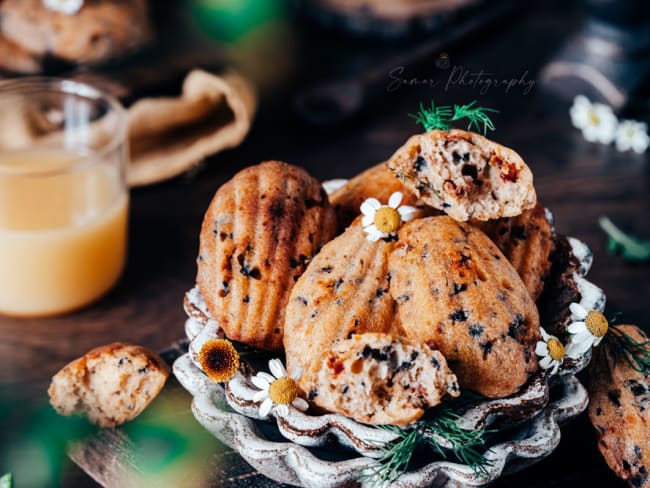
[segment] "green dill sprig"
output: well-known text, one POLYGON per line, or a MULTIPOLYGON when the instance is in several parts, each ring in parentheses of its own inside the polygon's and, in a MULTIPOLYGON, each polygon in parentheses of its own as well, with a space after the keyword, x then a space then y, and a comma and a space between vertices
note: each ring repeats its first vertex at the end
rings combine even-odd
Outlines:
POLYGON ((464 119, 468 120, 467 130, 482 131, 484 136, 488 130, 494 131, 495 127, 488 113, 498 113, 498 110, 479 106, 475 106, 477 102, 473 101, 465 105, 441 106, 437 106, 432 100, 430 108, 426 108, 421 102, 418 114, 408 114, 417 121, 416 123, 422 125, 426 131, 435 130, 448 130, 452 127, 452 123, 464 119))
POLYGON ((601 217, 598 222, 602 230, 605 231, 608 237, 607 242, 607 249, 609 253, 614 254, 620 253, 624 259, 632 261, 646 261, 650 260, 650 241, 646 241, 634 236, 628 235, 621 230, 607 217, 601 217))
POLYGON ((609 330, 604 340, 607 350, 611 355, 614 366, 621 358, 626 361, 631 368, 638 372, 646 375, 650 373, 650 340, 640 342, 635 339, 616 326, 610 325, 609 330))
POLYGON ((417 447, 421 444, 429 445, 445 460, 452 458, 470 467, 477 476, 486 479, 489 475, 487 468, 492 464, 479 449, 486 444, 486 434, 493 432, 483 429, 465 430, 458 424, 461 417, 448 410, 444 410, 434 419, 417 422, 413 427, 401 428, 393 426, 383 426, 384 429, 396 435, 396 439, 385 443, 381 448, 382 457, 378 459, 378 464, 362 477, 367 480, 383 486, 391 483, 406 471, 417 447))
POLYGON ((409 116, 415 119, 417 124, 422 125, 426 131, 437 129, 438 130, 449 130, 451 127, 450 123, 453 116, 452 107, 450 106, 440 106, 436 107, 434 101, 431 101, 431 108, 425 108, 423 103, 420 103, 420 111, 416 114, 409 114, 409 116))

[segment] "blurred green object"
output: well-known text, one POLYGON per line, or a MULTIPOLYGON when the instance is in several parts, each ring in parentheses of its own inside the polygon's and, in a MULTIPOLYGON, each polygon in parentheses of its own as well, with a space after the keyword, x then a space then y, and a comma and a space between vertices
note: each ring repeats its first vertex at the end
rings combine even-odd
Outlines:
POLYGON ((191 12, 194 19, 201 29, 214 39, 225 42, 236 42, 253 30, 265 24, 284 18, 287 12, 285 1, 271 0, 191 0, 191 12))
POLYGON ((12 488, 13 486, 13 477, 11 473, 7 473, 0 477, 0 488, 12 488))

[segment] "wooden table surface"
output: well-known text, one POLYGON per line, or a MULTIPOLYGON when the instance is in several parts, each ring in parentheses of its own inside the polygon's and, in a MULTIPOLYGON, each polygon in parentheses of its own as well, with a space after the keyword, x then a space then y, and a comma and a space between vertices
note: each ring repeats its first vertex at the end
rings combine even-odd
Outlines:
MULTIPOLYGON (((297 120, 289 105, 296 89, 325 79, 357 73, 407 48, 408 44, 390 44, 350 39, 303 25, 296 25, 280 46, 285 58, 280 62, 271 55, 259 59, 262 71, 272 72, 279 83, 264 90, 260 110, 251 133, 242 146, 211 158, 197 170, 169 182, 132 191, 129 262, 121 282, 107 297, 85 310, 63 317, 37 320, 0 317, 0 379, 5 400, 29 406, 44 405, 50 376, 66 363, 94 346, 114 341, 131 341, 159 351, 183 335, 182 294, 193 285, 199 229, 204 211, 217 188, 243 167, 268 159, 277 159, 303 166, 318 178, 348 177, 392 154, 417 128, 407 114, 416 111, 419 102, 433 99, 439 103, 464 103, 478 98, 481 105, 500 109, 493 138, 518 151, 534 171, 538 199, 555 214, 558 231, 589 243, 596 257, 589 279, 607 291, 609 312, 622 312, 622 322, 639 324, 650 331, 650 285, 647 265, 631 264, 606 253, 604 236, 596 224, 599 216, 606 215, 623 228, 650 237, 650 184, 647 156, 616 152, 615 148, 588 143, 570 125, 567 102, 552 98, 537 81, 528 94, 519 86, 508 90, 492 86, 483 94, 480 87, 444 83, 455 65, 475 73, 482 70, 500 78, 534 78, 562 40, 576 28, 579 20, 574 8, 565 11, 565 2, 542 2, 533 10, 520 12, 488 33, 448 50, 451 67, 447 70, 437 69, 433 58, 420 67, 406 70, 410 78, 444 80, 435 86, 403 86, 384 95, 356 119, 329 129, 312 128, 297 120)), ((596 439, 585 415, 568 425, 556 453, 525 472, 499 481, 493 486, 623 486, 611 474, 597 450, 596 439)), ((64 473, 63 486, 96 486, 83 472, 70 467, 64 473)), ((250 474, 224 484, 232 486, 265 484, 263 477, 250 474)), ((10 425, 13 419, 4 417, 1 422, 10 425)), ((223 481, 232 474, 225 467, 223 481)))

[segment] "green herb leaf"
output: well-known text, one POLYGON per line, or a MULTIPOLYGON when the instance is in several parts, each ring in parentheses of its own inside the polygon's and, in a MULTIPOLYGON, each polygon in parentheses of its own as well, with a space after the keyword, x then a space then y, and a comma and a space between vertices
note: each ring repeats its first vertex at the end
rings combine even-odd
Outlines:
POLYGON ((434 419, 419 422, 410 427, 402 428, 391 426, 382 427, 395 434, 397 438, 381 447, 382 457, 378 460, 379 464, 362 477, 366 480, 381 485, 390 484, 407 470, 415 449, 421 444, 425 444, 431 447, 444 459, 452 458, 472 468, 477 475, 486 479, 489 475, 487 468, 491 463, 478 448, 485 445, 485 435, 491 432, 483 429, 467 430, 462 428, 459 424, 461 417, 448 410, 444 410, 434 419))
POLYGON ((477 133, 481 130, 480 125, 483 124, 482 132, 485 136, 488 130, 494 131, 495 127, 487 112, 498 113, 498 110, 482 107, 474 107, 476 100, 466 105, 454 105, 454 114, 451 120, 454 121, 467 118, 468 122, 467 130, 472 130, 472 126, 477 133))
POLYGON ((650 374, 650 340, 642 342, 637 341, 618 327, 610 324, 608 333, 605 337, 605 344, 608 352, 612 355, 614 366, 621 358, 626 361, 631 368, 638 372, 646 375, 650 374))
POLYGON ((599 220, 599 225, 608 234, 607 249, 610 254, 620 253, 624 259, 632 261, 646 261, 650 260, 650 241, 646 241, 634 236, 626 234, 621 230, 607 217, 601 217, 599 220))
POLYGON ((452 108, 449 106, 442 106, 436 107, 433 100, 431 103, 431 107, 427 110, 421 102, 420 105, 420 111, 416 114, 409 114, 409 116, 415 118, 416 123, 422 125, 427 132, 433 130, 449 130, 451 127, 449 123, 452 116, 452 108))
POLYGON ((484 107, 479 107, 475 106, 477 102, 473 101, 465 105, 443 106, 436 106, 432 100, 430 108, 426 108, 421 102, 418 114, 408 114, 415 119, 417 124, 422 125, 426 131, 435 130, 448 130, 452 127, 451 123, 464 119, 468 120, 467 130, 481 131, 485 135, 489 129, 494 131, 495 127, 488 113, 498 113, 497 110, 484 107))
POLYGON ((13 477, 12 473, 7 473, 0 477, 0 488, 12 488, 13 486, 13 477))

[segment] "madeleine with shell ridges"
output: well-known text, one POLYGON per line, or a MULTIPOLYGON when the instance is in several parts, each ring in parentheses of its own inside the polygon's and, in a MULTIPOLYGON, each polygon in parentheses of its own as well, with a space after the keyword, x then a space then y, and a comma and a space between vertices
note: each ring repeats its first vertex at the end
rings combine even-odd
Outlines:
POLYGON ((301 168, 278 161, 268 161, 241 171, 217 191, 205 215, 201 231, 199 255, 197 259, 197 283, 212 315, 223 329, 228 338, 265 350, 282 351, 285 309, 291 290, 309 262, 322 246, 334 236, 336 231, 336 217, 321 184, 301 168))
POLYGON ((326 245, 314 258, 293 289, 287 308, 284 340, 289 374, 301 370, 299 385, 311 402, 327 410, 337 412, 364 423, 406 425, 420 418, 428 408, 439 404, 444 396, 457 396, 459 392, 456 378, 448 368, 444 356, 426 346, 400 337, 395 327, 395 302, 389 291, 388 257, 396 243, 381 239, 376 242, 368 242, 359 218, 339 236, 326 245))
POLYGON ((446 131, 434 130, 411 137, 388 161, 389 168, 417 195, 427 204, 446 213, 457 221, 465 221, 469 219, 486 220, 518 215, 535 205, 536 201, 532 172, 516 152, 475 133, 456 129, 446 131))
POLYGON ((516 271, 497 247, 484 233, 467 223, 460 223, 445 215, 415 220, 403 225, 399 231, 399 238, 389 258, 390 292, 397 303, 398 321, 401 333, 411 341, 425 343, 445 356, 451 369, 457 376, 461 389, 467 389, 489 397, 503 397, 513 394, 523 386, 538 368, 534 348, 540 336, 538 310, 516 271))

